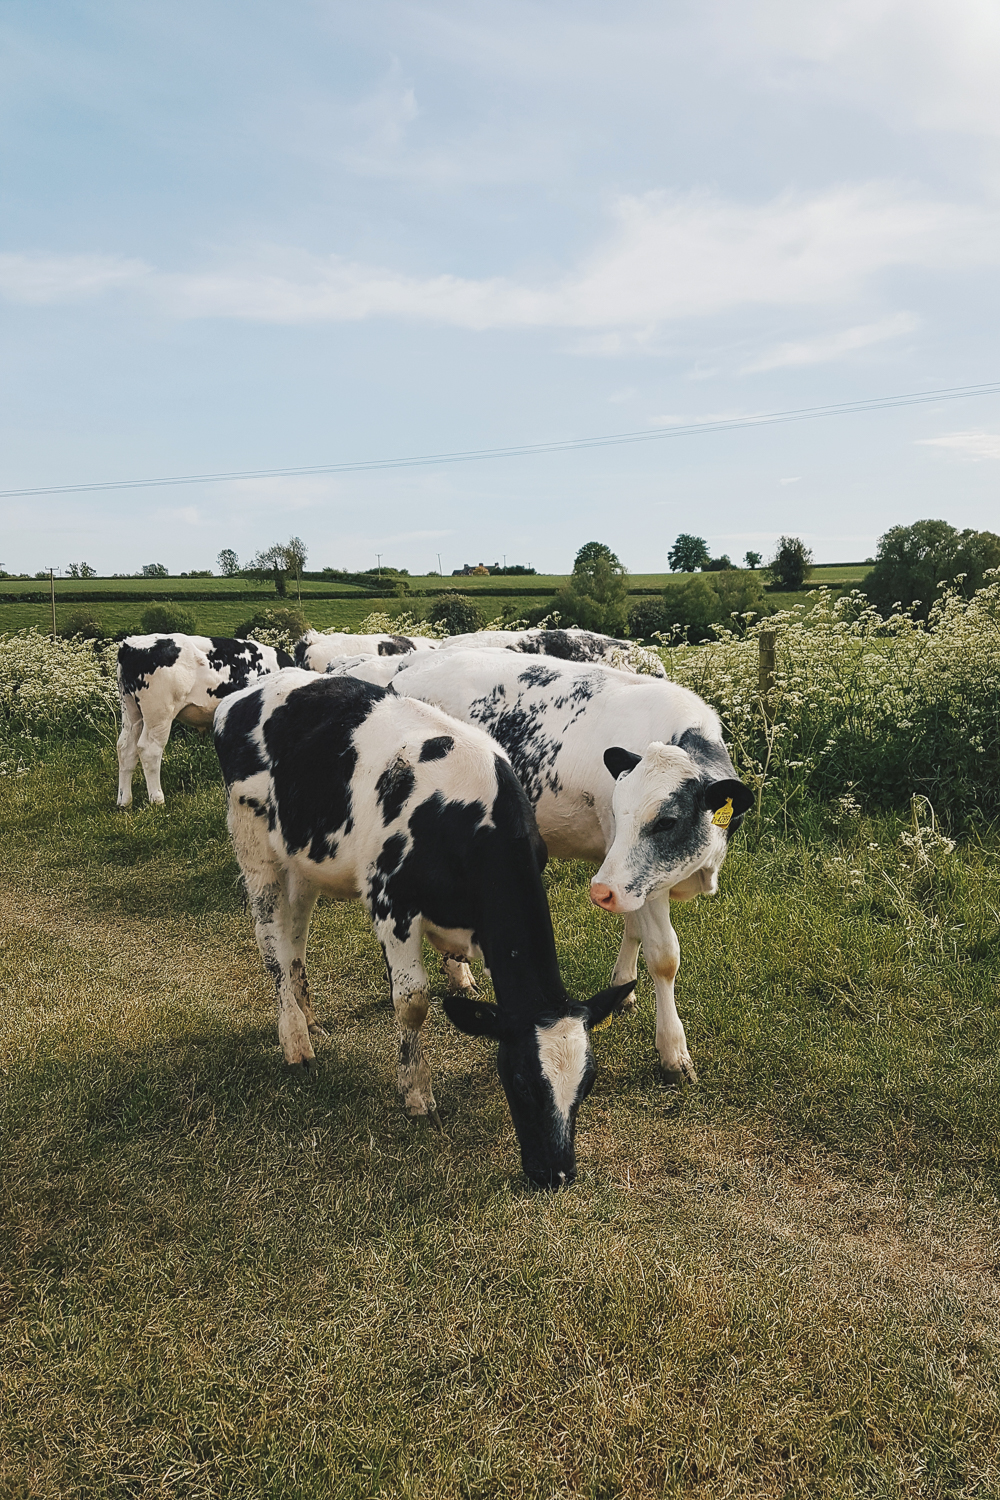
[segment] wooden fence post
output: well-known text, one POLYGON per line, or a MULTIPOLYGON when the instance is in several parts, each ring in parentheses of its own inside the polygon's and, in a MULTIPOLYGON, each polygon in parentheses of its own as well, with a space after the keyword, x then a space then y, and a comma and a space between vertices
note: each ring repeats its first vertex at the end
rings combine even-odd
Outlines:
POLYGON ((776 633, 772 631, 762 631, 759 636, 759 673, 758 686, 763 715, 766 723, 770 723, 773 718, 772 692, 774 687, 775 665, 775 649, 776 633))

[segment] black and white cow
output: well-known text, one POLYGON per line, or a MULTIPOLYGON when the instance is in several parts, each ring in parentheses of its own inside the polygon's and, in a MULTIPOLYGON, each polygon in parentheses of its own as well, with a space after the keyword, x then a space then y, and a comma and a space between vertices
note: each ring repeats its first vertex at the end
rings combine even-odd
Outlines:
POLYGON ((322 674, 330 662, 343 657, 356 655, 398 656, 416 651, 433 650, 441 644, 436 638, 385 634, 352 634, 344 632, 323 633, 310 629, 297 642, 294 649, 294 665, 322 674))
POLYGON ((215 741, 227 787, 229 828, 251 902, 259 950, 276 986, 279 1036, 286 1062, 307 1063, 315 1056, 309 1032, 318 1029, 304 963, 310 916, 319 894, 365 901, 384 952, 399 1029, 398 1088, 410 1116, 437 1115, 421 1030, 430 1004, 421 948, 423 936, 449 960, 453 992, 444 1010, 460 1029, 498 1040, 498 1069, 518 1137, 525 1174, 538 1186, 557 1187, 575 1178, 574 1132, 577 1112, 596 1075, 587 1035, 633 987, 610 988, 582 1005, 571 1002, 560 980, 549 910, 539 873, 546 857, 530 806, 504 753, 486 733, 451 719, 436 708, 345 676, 331 678, 292 668, 227 699, 216 714, 215 741), (498 1004, 484 1004, 458 988, 468 958, 480 952, 489 968, 498 1004))
POLYGON ((627 671, 662 677, 666 675, 662 661, 655 652, 640 646, 635 642, 575 628, 564 630, 548 630, 534 628, 518 631, 482 631, 449 637, 441 641, 440 648, 446 651, 492 649, 505 649, 523 654, 549 656, 576 663, 599 663, 627 671))
POLYGON ((505 749, 535 811, 540 832, 552 857, 587 859, 600 865, 589 888, 592 901, 606 911, 625 914, 625 931, 612 983, 635 982, 640 945, 653 978, 656 995, 656 1046, 664 1078, 671 1083, 697 1078, 673 995, 681 950, 670 918, 670 901, 715 893, 729 838, 752 803, 751 793, 736 777, 715 712, 696 694, 672 682, 544 658, 528 666, 514 653, 473 651, 391 662, 356 659, 350 675, 394 686, 394 690, 437 705, 455 717, 484 728, 505 749))
POLYGON ((209 727, 221 699, 292 663, 288 653, 253 641, 175 634, 128 636, 118 651, 117 674, 123 724, 117 743, 119 771, 118 807, 131 806, 133 773, 141 760, 150 804, 164 803, 160 779, 162 757, 175 719, 201 729, 209 727))

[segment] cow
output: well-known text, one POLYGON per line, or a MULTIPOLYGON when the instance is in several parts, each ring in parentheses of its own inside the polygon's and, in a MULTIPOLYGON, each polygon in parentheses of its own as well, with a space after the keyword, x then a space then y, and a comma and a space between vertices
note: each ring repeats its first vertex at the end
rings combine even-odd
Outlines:
POLYGON ((446 638, 440 644, 441 649, 447 651, 461 650, 502 649, 529 655, 542 655, 579 663, 602 663, 622 670, 662 677, 666 675, 663 662, 654 651, 641 647, 635 642, 575 628, 563 630, 533 628, 517 631, 480 631, 446 638))
POLYGON ((582 1005, 571 1001, 562 985, 541 873, 546 855, 530 806, 505 753, 486 733, 452 719, 437 708, 346 676, 319 676, 293 667, 226 699, 216 714, 214 736, 227 790, 228 825, 251 905, 258 947, 276 986, 279 1040, 287 1063, 309 1065, 318 1026, 304 963, 310 917, 319 894, 365 902, 384 953, 399 1032, 397 1082, 405 1113, 439 1120, 421 1031, 430 1004, 421 951, 424 936, 451 963, 445 1011, 458 1029, 498 1040, 498 1069, 518 1137, 525 1174, 537 1187, 556 1188, 575 1179, 575 1117, 596 1076, 588 1032, 607 1018, 632 985, 608 988, 582 1005), (486 960, 497 1002, 488 1005, 464 989, 457 973, 478 953, 486 960))
POLYGON ((176 633, 126 637, 118 649, 117 676, 123 724, 117 742, 119 771, 118 808, 130 808, 132 801, 132 779, 137 764, 141 761, 150 804, 155 805, 165 802, 160 780, 161 759, 175 719, 200 729, 210 726, 220 700, 293 662, 287 652, 247 639, 213 638, 176 633))
POLYGON ((600 909, 625 915, 624 935, 611 982, 635 982, 640 945, 654 982, 656 997, 656 1047, 663 1080, 671 1084, 697 1080, 673 994, 681 950, 670 918, 670 902, 716 892, 728 841, 752 803, 752 793, 736 777, 715 712, 697 694, 672 682, 593 665, 582 666, 547 658, 528 664, 513 652, 440 652, 431 657, 383 662, 356 658, 349 674, 437 705, 456 718, 485 728, 505 750, 534 810, 550 856, 587 860, 600 866, 590 883, 590 898, 600 909))
POLYGON ((352 634, 344 632, 323 633, 310 629, 297 642, 294 649, 294 665, 321 673, 332 660, 350 655, 398 656, 412 652, 435 649, 440 643, 436 638, 385 634, 352 634))

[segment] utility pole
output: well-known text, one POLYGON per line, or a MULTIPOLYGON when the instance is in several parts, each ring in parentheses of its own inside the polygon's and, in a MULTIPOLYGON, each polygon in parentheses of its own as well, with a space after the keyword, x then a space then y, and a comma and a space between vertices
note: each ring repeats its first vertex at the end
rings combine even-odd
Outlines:
POLYGON ((51 606, 52 628, 52 638, 54 642, 57 636, 56 621, 56 609, 54 587, 54 570, 51 566, 49 569, 50 579, 50 594, 51 606))
POLYGON ((441 554, 437 552, 437 558, 439 567, 438 568, 439 575, 442 575, 442 571, 441 554))
POLYGON ((378 572, 378 576, 379 582, 381 575, 380 571, 381 565, 381 554, 377 554, 378 572))
POLYGON ((503 571, 505 577, 506 575, 506 556, 507 555, 503 554, 503 571))

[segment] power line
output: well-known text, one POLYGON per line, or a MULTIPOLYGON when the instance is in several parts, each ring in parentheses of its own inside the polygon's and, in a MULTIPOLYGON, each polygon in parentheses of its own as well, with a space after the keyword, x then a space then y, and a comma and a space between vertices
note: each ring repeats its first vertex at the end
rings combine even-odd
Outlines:
POLYGON ((0 490, 0 498, 6 498, 133 489, 268 478, 308 476, 446 464, 562 452, 670 439, 703 433, 720 432, 947 401, 1000 394, 1000 382, 904 394, 829 405, 804 408, 575 439, 405 457, 308 466, 197 474, 0 490))

